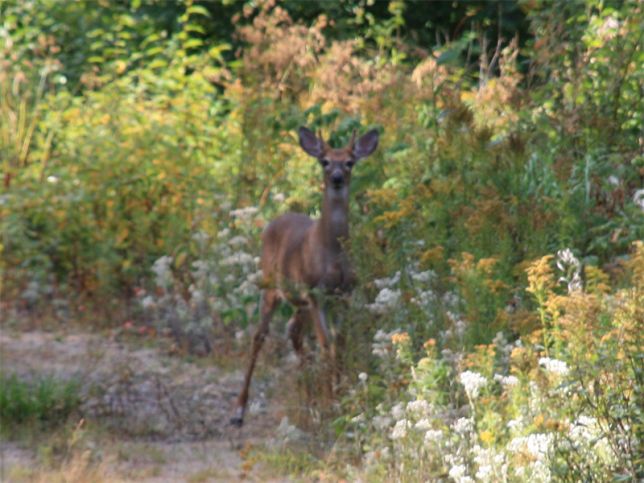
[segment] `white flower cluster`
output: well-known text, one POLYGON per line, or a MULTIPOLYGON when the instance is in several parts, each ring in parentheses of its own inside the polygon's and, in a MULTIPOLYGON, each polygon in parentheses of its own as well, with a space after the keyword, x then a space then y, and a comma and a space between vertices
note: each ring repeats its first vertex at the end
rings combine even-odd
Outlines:
POLYGON ((515 468, 515 473, 517 477, 524 481, 529 481, 537 483, 545 483, 551 481, 551 473, 549 467, 550 454, 552 450, 554 439, 552 434, 535 433, 524 437, 516 437, 509 442, 506 448, 510 453, 521 454, 528 457, 532 460, 528 465, 515 468))
POLYGON ((232 247, 237 247, 248 244, 248 239, 245 237, 241 235, 237 235, 228 240, 228 244, 232 247))
POLYGON ((400 300, 401 294, 401 290, 393 290, 389 288, 385 287, 379 293, 376 298, 375 302, 372 304, 368 304, 367 307, 372 313, 379 314, 384 314, 388 312, 396 306, 400 300))
POLYGON ((400 282, 401 276, 401 272, 397 271, 392 277, 373 280, 375 285, 378 289, 390 288, 396 285, 400 282))
POLYGON ((601 431, 600 430, 596 419, 581 414, 572 424, 569 431, 569 435, 572 441, 581 444, 587 444, 599 439, 601 431))
POLYGON ((241 252, 236 252, 223 259, 221 262, 221 265, 226 266, 239 265, 243 265, 250 264, 254 262, 254 257, 246 252, 240 251, 241 252))
POLYGON ((417 399, 416 401, 410 401, 407 405, 407 412, 416 417, 421 418, 429 414, 431 410, 431 406, 426 400, 422 399, 417 399))
POLYGON ((519 384, 519 379, 515 376, 511 375, 507 376, 504 376, 500 374, 494 374, 494 380, 500 383, 502 386, 511 388, 519 384))
POLYGON ((493 448, 483 448, 476 444, 472 449, 474 456, 474 461, 477 467, 476 477, 478 481, 507 481, 508 477, 508 464, 506 456, 503 452, 498 452, 493 448))
POLYGON ((389 357, 392 353, 392 347, 391 338, 398 330, 387 332, 379 329, 374 336, 374 341, 372 344, 372 354, 383 359, 389 357))
POLYGON ((411 424, 408 420, 403 418, 397 421, 392 430, 390 436, 392 440, 396 440, 405 438, 408 430, 411 426, 411 424))
POLYGON ((450 469, 448 473, 450 477, 457 483, 474 483, 474 479, 467 475, 467 467, 462 464, 455 464, 450 467, 450 469))
POLYGON ((478 373, 471 371, 465 371, 459 375, 459 382, 463 385, 468 396, 472 400, 477 398, 481 389, 486 386, 488 381, 485 377, 478 373))
POLYGON ((507 444, 507 450, 513 453, 520 453, 525 454, 537 461, 547 461, 552 448, 553 440, 553 434, 535 433, 527 436, 522 436, 514 438, 507 444))
POLYGON ((463 436, 469 433, 473 432, 475 427, 474 420, 470 418, 459 418, 452 424, 451 429, 456 433, 463 436))
POLYGON ((153 263, 152 270, 155 274, 156 278, 156 284, 157 286, 165 289, 169 288, 173 281, 171 266, 173 258, 169 256, 162 256, 153 263))
POLYGON ((415 267, 411 267, 408 271, 411 278, 414 282, 422 283, 426 283, 431 282, 437 279, 437 274, 432 270, 422 271, 418 271, 415 267))
POLYGON ((539 358, 539 365, 543 367, 546 371, 552 374, 559 376, 566 376, 569 372, 566 362, 559 360, 545 357, 539 358))
POLYGON ((439 430, 433 430, 431 429, 426 431, 424 438, 424 442, 426 445, 439 444, 444 439, 444 435, 443 431, 439 430))
POLYGON ((589 455, 592 459, 600 461, 604 464, 609 466, 614 464, 618 458, 615 453, 615 449, 611 445, 605 435, 596 419, 582 414, 571 424, 569 431, 569 437, 571 442, 577 451, 581 451, 589 455))

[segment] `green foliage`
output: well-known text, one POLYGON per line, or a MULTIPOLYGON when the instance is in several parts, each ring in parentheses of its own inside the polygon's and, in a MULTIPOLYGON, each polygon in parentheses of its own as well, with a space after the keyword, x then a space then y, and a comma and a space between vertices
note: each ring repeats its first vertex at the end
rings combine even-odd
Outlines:
POLYGON ((25 380, 15 375, 10 376, 3 374, 0 378, 0 422, 4 431, 13 430, 22 425, 35 423, 39 424, 54 425, 64 423, 70 415, 77 411, 81 402, 78 383, 74 381, 61 381, 53 377, 45 377, 35 380, 25 380))

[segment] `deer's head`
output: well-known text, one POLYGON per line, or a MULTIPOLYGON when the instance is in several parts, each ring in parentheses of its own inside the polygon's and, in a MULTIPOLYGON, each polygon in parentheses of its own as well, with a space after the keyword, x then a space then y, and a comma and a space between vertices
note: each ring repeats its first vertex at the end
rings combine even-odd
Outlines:
POLYGON ((348 145, 342 148, 331 148, 320 136, 316 136, 312 131, 305 127, 300 127, 299 132, 300 145, 305 152, 318 159, 324 171, 324 182, 325 188, 341 191, 349 188, 352 168, 359 160, 370 155, 378 146, 379 135, 377 130, 371 130, 356 140, 356 131, 354 131, 352 138, 348 145))

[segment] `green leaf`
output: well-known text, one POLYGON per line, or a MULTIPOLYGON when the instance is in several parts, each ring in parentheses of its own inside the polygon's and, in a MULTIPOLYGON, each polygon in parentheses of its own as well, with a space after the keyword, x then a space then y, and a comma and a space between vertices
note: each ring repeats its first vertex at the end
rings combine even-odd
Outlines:
POLYGON ((187 40, 184 45, 184 49, 188 49, 200 47, 203 45, 203 41, 200 39, 197 39, 194 38, 187 40))
POLYGON ((187 10, 188 15, 201 15, 206 17, 210 17, 210 14, 206 8, 202 6, 198 5, 194 5, 190 7, 187 10))

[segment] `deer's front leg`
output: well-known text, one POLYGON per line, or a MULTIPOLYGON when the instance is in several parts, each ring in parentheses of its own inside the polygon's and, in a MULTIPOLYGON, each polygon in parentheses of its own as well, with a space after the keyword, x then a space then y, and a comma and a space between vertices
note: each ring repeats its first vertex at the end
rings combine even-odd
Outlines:
POLYGON ((333 373, 335 354, 327 322, 326 314, 320 303, 311 297, 311 315, 313 319, 315 332, 321 349, 323 366, 323 385, 329 398, 333 398, 333 373))
POLYGON ((315 334, 322 351, 324 355, 328 354, 330 347, 330 335, 326 319, 326 315, 320 303, 312 296, 309 298, 309 306, 314 325, 315 334))
POLYGON ((253 337, 249 363, 246 372, 242 389, 238 397, 237 404, 234 415, 230 418, 230 423, 235 426, 240 427, 243 425, 245 411, 249 395, 249 389, 256 361, 264 341, 269 332, 269 326, 272 315, 276 308, 279 298, 277 292, 273 290, 265 290, 262 295, 261 308, 261 320, 253 337))

